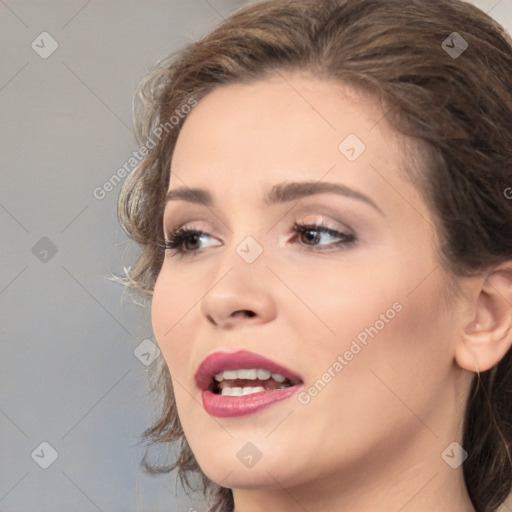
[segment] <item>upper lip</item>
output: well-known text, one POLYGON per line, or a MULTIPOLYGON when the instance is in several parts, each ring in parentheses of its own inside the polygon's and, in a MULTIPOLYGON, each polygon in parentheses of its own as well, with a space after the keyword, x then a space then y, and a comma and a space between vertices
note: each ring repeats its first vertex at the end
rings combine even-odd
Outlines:
POLYGON ((301 377, 297 374, 277 363, 261 355, 245 350, 241 350, 236 352, 227 352, 219 351, 211 353, 202 361, 197 370, 195 376, 195 381, 199 389, 206 390, 211 384, 213 379, 216 374, 225 370, 232 370, 258 368, 265 369, 273 373, 278 373, 288 379, 295 384, 303 381, 301 377))

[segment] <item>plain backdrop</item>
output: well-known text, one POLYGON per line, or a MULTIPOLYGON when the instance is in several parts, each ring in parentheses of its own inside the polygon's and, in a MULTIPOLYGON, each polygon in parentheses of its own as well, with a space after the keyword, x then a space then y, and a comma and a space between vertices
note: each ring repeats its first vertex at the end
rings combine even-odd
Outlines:
MULTIPOLYGON (((0 511, 5 512, 165 512, 188 511, 191 506, 202 512, 200 496, 187 496, 176 483, 174 475, 150 477, 142 473, 138 464, 144 452, 139 436, 155 416, 154 400, 148 393, 147 371, 157 356, 147 310, 121 300, 122 288, 105 278, 132 261, 136 251, 118 225, 116 207, 120 184, 104 193, 97 192, 137 149, 132 129, 131 102, 135 86, 159 58, 201 37, 245 1, 239 0, 49 0, 0 0, 0 225, 1 243, 0 288, 0 511)), ((476 4, 512 31, 512 0, 474 0, 476 4)))

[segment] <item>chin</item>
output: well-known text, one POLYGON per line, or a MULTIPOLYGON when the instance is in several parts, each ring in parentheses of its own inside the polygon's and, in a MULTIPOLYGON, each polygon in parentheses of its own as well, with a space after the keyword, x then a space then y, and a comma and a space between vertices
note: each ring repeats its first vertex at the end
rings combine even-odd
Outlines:
POLYGON ((209 462, 201 468, 208 478, 223 487, 234 489, 258 490, 259 489, 274 490, 281 489, 283 486, 290 487, 296 483, 282 463, 266 464, 261 459, 255 467, 249 468, 245 467, 241 464, 236 465, 220 457, 219 464, 209 462))

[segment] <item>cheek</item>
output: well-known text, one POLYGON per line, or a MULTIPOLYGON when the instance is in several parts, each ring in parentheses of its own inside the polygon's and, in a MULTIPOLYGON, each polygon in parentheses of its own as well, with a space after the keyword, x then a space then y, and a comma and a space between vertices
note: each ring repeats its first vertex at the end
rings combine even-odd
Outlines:
MULTIPOLYGON (((401 286, 404 278, 397 263, 382 251, 375 258, 375 251, 359 252, 347 252, 343 256, 318 262, 314 261, 308 266, 283 265, 278 271, 283 282, 290 283, 293 295, 288 291, 287 302, 281 301, 282 310, 289 316, 286 320, 289 325, 300 324, 300 333, 306 333, 319 341, 307 348, 316 352, 315 356, 321 361, 326 354, 331 354, 333 349, 343 352, 345 345, 349 346, 351 340, 366 328, 372 326, 377 321, 381 324, 380 315, 389 311, 388 316, 395 317, 394 303, 402 297, 401 286)), ((305 339, 304 335, 299 335, 298 340, 305 339)))
MULTIPOLYGON (((336 273, 325 267, 311 276, 302 280, 294 279, 296 296, 307 298, 307 305, 314 316, 302 307, 302 315, 295 315, 299 339, 308 342, 307 349, 308 357, 312 362, 309 378, 314 381, 330 370, 341 377, 332 380, 335 384, 328 386, 339 399, 343 395, 351 407, 382 407, 382 403, 371 398, 387 396, 396 401, 393 391, 411 403, 422 400, 426 403, 445 384, 453 364, 453 334, 446 305, 442 298, 444 287, 441 274, 430 251, 424 251, 422 259, 415 256, 408 257, 405 250, 396 255, 381 254, 382 258, 366 261, 363 257, 339 266, 336 273), (334 367, 339 355, 343 358, 341 365, 334 367), (418 393, 421 388, 427 393, 418 393)), ((292 282, 291 269, 288 278, 292 282)))
POLYGON ((162 270, 156 281, 152 300, 151 315, 153 330, 156 339, 172 375, 179 377, 189 370, 183 362, 190 362, 190 354, 193 348, 192 344, 188 341, 193 332, 194 324, 192 310, 200 297, 198 287, 185 285, 187 280, 177 279, 162 270))
POLYGON ((452 333, 444 304, 439 298, 440 284, 434 275, 431 282, 426 281, 412 293, 413 286, 405 287, 401 284, 391 289, 382 289, 374 294, 374 301, 356 302, 363 296, 354 297, 354 303, 344 303, 344 317, 338 320, 336 343, 318 348, 318 356, 325 360, 323 371, 340 355, 344 356, 344 367, 331 390, 331 399, 343 400, 343 413, 335 414, 341 422, 352 411, 353 417, 366 418, 369 422, 361 422, 371 430, 377 417, 380 428, 422 427, 410 410, 422 418, 428 418, 440 404, 440 397, 446 394, 446 388, 453 365, 452 333), (330 358, 326 361, 324 353, 330 353, 330 358))

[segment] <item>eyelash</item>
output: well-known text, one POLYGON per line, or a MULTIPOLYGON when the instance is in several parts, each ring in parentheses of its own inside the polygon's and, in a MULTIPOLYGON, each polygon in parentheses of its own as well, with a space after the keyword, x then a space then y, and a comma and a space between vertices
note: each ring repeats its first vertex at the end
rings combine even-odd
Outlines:
MULTIPOLYGON (((348 248, 352 246, 356 243, 357 239, 354 234, 344 233, 326 226, 322 223, 316 224, 306 224, 300 221, 294 223, 292 229, 296 236, 294 240, 298 237, 312 231, 315 231, 321 234, 326 234, 341 240, 327 245, 330 247, 348 248)), ((166 235, 165 246, 165 250, 174 250, 177 255, 181 256, 197 254, 200 250, 190 250, 188 251, 183 248, 183 244, 188 241, 194 236, 201 237, 205 235, 210 236, 206 232, 194 229, 180 228, 166 235)), ((308 244, 303 244, 308 247, 316 247, 316 246, 308 244)), ((312 249, 318 251, 322 251, 325 249, 312 249)))

